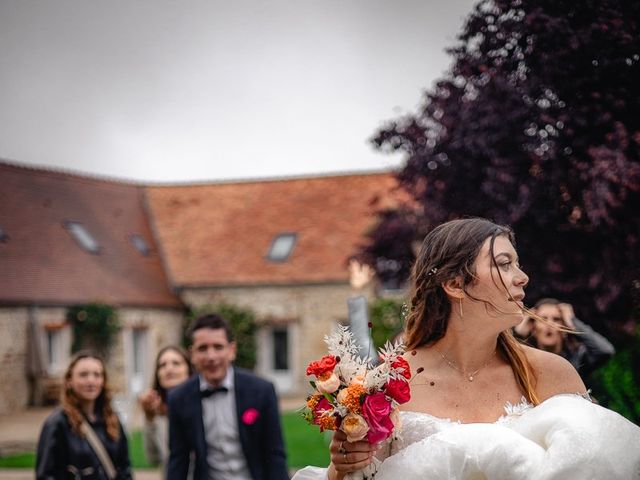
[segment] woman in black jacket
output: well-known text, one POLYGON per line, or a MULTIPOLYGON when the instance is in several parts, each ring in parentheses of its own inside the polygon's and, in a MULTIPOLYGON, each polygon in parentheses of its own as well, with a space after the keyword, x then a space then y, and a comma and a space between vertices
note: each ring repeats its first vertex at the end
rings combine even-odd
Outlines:
POLYGON ((61 406, 50 415, 45 422, 39 438, 36 462, 36 480, 80 479, 85 480, 128 480, 132 478, 126 436, 111 404, 111 397, 103 360, 94 354, 86 352, 80 352, 73 357, 64 376, 64 386, 61 399, 61 406), (115 476, 110 478, 108 470, 87 438, 85 421, 90 425, 102 445, 115 469, 115 476))
POLYGON ((531 310, 537 315, 548 322, 547 323, 531 318, 526 319, 514 329, 515 335, 524 340, 530 345, 560 355, 569 361, 578 372, 585 383, 588 383, 589 375, 598 368, 606 363, 615 353, 613 345, 605 338, 575 316, 572 305, 565 303, 553 298, 545 298, 538 301, 531 310))

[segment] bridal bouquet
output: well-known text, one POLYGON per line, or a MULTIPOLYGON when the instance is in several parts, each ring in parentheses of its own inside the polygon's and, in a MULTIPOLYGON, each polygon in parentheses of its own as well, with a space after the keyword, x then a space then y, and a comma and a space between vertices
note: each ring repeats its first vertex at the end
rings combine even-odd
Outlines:
MULTIPOLYGON (((308 365, 306 375, 312 377, 310 384, 315 390, 308 398, 303 414, 308 423, 318 425, 321 431, 341 429, 346 435, 349 442, 355 442, 365 439, 373 445, 390 438, 400 427, 399 405, 410 400, 409 380, 411 376, 409 364, 401 356, 404 352, 404 346, 399 342, 393 345, 389 342, 379 350, 380 363, 374 367, 367 359, 360 358, 358 354, 359 350, 348 327, 339 326, 331 336, 324 336, 328 347, 328 354, 308 365)), ((372 478, 375 474, 379 462, 376 458, 365 470, 346 477, 354 480, 372 478)))

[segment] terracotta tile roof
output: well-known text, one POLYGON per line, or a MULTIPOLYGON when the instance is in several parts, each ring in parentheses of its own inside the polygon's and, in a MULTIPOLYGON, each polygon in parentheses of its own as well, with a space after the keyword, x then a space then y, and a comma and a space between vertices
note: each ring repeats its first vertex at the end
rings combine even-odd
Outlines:
POLYGON ((397 183, 391 173, 379 173, 280 180, 181 186, 147 187, 146 191, 153 224, 161 245, 171 281, 177 286, 189 286, 304 283, 348 281, 348 259, 363 240, 363 232, 372 225, 374 211, 394 199, 393 188, 397 183), (280 233, 297 233, 297 242, 289 259, 280 263, 270 262, 266 257, 273 238, 280 233))
POLYGON ((0 162, 0 228, 9 237, 0 243, 0 304, 71 304, 98 300, 117 305, 174 307, 180 305, 179 299, 170 291, 157 249, 145 214, 143 188, 134 185, 80 177, 73 175, 14 166, 0 162), (92 233, 101 247, 100 254, 93 254, 81 249, 63 225, 64 221, 80 222, 92 233), (130 234, 140 234, 152 250, 148 256, 141 255, 130 243, 130 234))

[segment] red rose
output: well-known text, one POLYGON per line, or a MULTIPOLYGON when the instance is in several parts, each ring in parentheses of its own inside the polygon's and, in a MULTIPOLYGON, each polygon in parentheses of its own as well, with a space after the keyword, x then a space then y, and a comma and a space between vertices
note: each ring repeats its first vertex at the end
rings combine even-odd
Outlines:
POLYGON ((381 392, 366 396, 365 400, 362 406, 363 416, 366 420, 369 427, 367 438, 369 443, 374 444, 381 442, 390 436, 394 428, 394 425, 390 418, 391 408, 391 403, 386 399, 384 394, 381 392))
POLYGON ((408 363, 404 358, 400 357, 398 357, 396 361, 394 361, 391 365, 392 368, 397 369, 401 368, 403 369, 401 373, 401 375, 408 379, 412 378, 411 377, 411 374, 410 367, 408 363))
POLYGON ((317 404, 313 410, 313 423, 320 426, 320 431, 329 430, 336 430, 336 419, 333 413, 333 408, 331 404, 323 397, 317 404))
POLYGON ((306 371, 306 375, 314 375, 317 377, 323 376, 332 373, 337 363, 336 358, 332 355, 325 355, 319 361, 315 361, 309 364, 306 371))
POLYGON ((399 379, 395 379, 388 382, 385 387, 385 393, 390 397, 400 404, 406 403, 410 400, 411 396, 410 387, 407 381, 399 379))

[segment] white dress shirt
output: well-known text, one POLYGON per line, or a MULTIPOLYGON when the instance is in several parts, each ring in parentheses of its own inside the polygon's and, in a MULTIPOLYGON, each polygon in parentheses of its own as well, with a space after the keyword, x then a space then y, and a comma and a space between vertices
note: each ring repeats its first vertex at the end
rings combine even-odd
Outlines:
MULTIPOLYGON (((217 392, 210 396, 201 398, 204 430, 207 447, 208 480, 251 480, 251 475, 240 442, 236 408, 233 367, 230 367, 220 386, 228 388, 228 392, 217 392)), ((200 391, 206 390, 212 387, 200 375, 200 391)))

